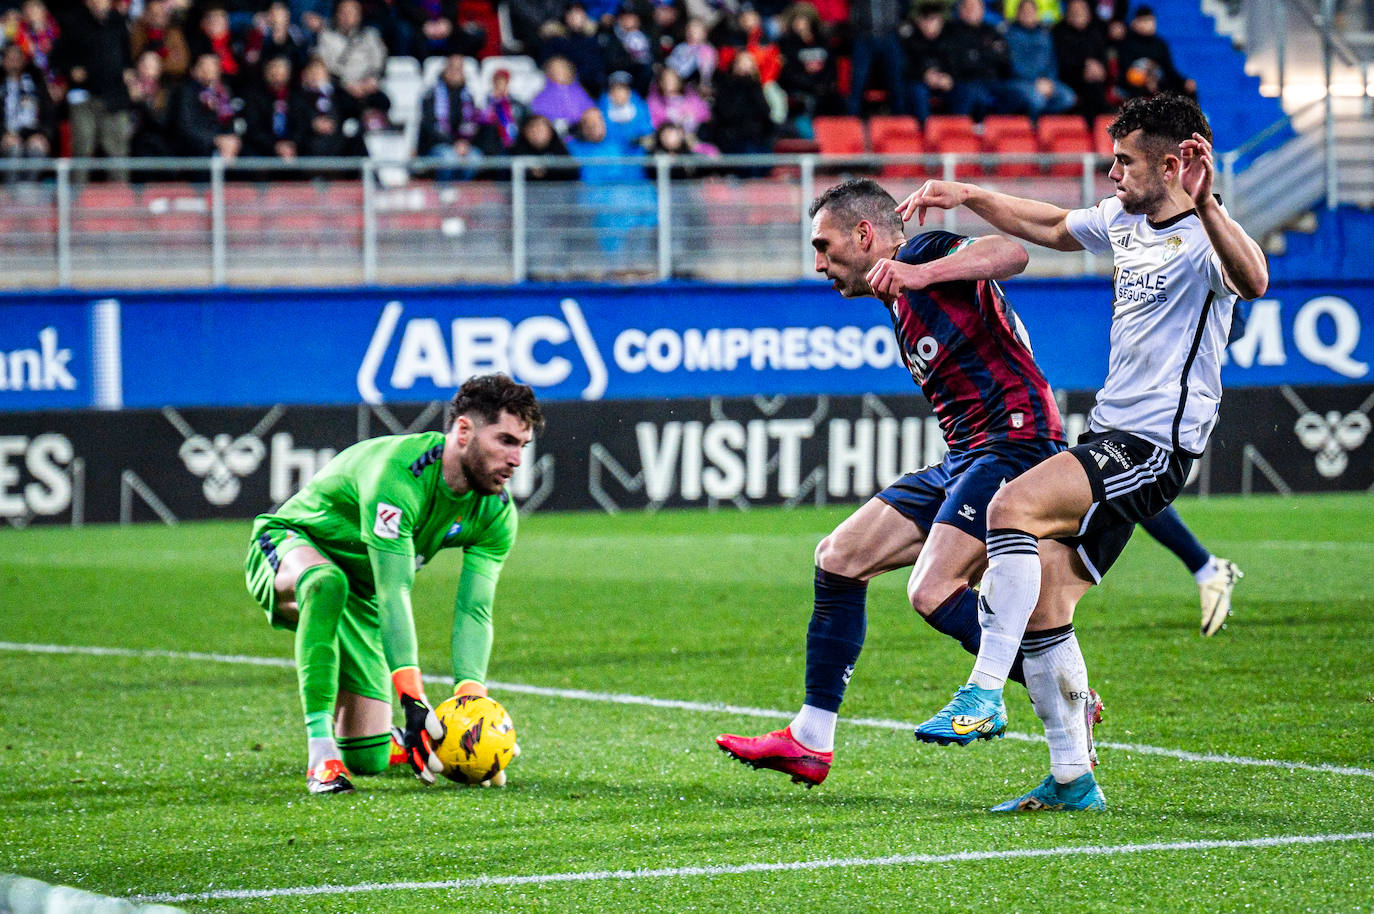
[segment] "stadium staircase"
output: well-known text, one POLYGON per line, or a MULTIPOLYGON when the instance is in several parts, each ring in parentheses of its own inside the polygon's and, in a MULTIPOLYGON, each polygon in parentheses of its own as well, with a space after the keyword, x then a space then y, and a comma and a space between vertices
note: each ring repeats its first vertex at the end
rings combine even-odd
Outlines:
MULTIPOLYGON (((1253 15, 1235 15, 1223 0, 1156 0, 1160 35, 1170 43, 1178 70, 1197 81, 1200 100, 1223 150, 1231 152, 1232 177, 1221 182, 1237 217, 1257 237, 1265 239, 1276 275, 1312 275, 1313 267, 1324 275, 1356 275, 1344 241, 1374 224, 1366 210, 1374 206, 1374 161, 1367 152, 1374 143, 1374 122, 1368 102, 1358 98, 1333 98, 1334 139, 1337 167, 1335 210, 1322 207, 1327 195, 1324 106, 1319 98, 1322 82, 1319 0, 1288 0, 1285 41, 1288 47, 1284 99, 1275 96, 1271 71, 1267 95, 1261 93, 1261 74, 1266 72, 1262 48, 1275 42, 1258 28, 1275 26, 1253 15), (1247 41, 1247 25, 1254 30, 1254 41, 1247 41)), ((1357 70, 1363 65, 1355 51, 1337 41, 1336 55, 1357 70)))

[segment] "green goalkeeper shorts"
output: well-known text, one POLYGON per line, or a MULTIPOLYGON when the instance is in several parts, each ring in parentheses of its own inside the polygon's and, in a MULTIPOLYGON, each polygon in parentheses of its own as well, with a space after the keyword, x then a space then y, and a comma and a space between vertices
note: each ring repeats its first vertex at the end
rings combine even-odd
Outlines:
MULTIPOLYGON (((350 580, 350 590, 336 636, 339 645, 340 667, 339 688, 358 695, 390 703, 392 697, 389 668, 385 656, 378 609, 374 601, 356 596, 350 580)), ((309 546, 325 554, 300 532, 280 524, 260 521, 254 525, 251 544, 244 565, 246 584, 249 592, 266 613, 272 627, 295 631, 295 620, 284 618, 278 610, 275 583, 277 569, 283 556, 298 547, 309 546)))

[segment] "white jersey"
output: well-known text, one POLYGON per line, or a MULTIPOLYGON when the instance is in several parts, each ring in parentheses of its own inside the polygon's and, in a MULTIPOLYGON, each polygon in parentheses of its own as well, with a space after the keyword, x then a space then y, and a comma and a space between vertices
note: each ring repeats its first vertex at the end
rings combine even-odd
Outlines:
POLYGON ((1114 196, 1100 201, 1095 207, 1070 211, 1065 222, 1069 231, 1087 250, 1099 254, 1112 252, 1114 296, 1108 374, 1088 421, 1091 431, 1125 431, 1164 448, 1194 457, 1200 456, 1215 425, 1222 392, 1220 377, 1221 363, 1238 296, 1225 286, 1221 263, 1193 209, 1160 224, 1152 224, 1146 216, 1127 214, 1114 196))

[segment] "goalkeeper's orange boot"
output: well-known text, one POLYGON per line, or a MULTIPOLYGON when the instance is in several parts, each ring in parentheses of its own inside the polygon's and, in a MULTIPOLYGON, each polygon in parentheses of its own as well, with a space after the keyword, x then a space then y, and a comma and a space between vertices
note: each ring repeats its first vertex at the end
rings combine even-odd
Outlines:
POLYGON ((353 793, 355 789, 351 782, 347 768, 340 759, 329 759, 307 772, 307 787, 311 794, 332 794, 353 793))
POLYGON ((718 736, 716 742, 723 752, 752 767, 776 770, 791 776, 793 782, 805 785, 808 789, 822 783, 827 776, 833 759, 833 751, 822 752, 807 748, 794 738, 789 728, 755 737, 745 737, 729 734, 718 736))

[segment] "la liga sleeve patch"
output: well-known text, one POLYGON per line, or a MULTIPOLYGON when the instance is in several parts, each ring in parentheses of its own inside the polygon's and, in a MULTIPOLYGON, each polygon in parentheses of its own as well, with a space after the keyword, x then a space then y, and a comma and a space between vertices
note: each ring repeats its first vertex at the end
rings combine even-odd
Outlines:
POLYGON ((400 534, 400 526, 402 518, 402 513, 401 509, 392 505, 378 502, 373 531, 378 537, 389 539, 398 539, 400 534))

